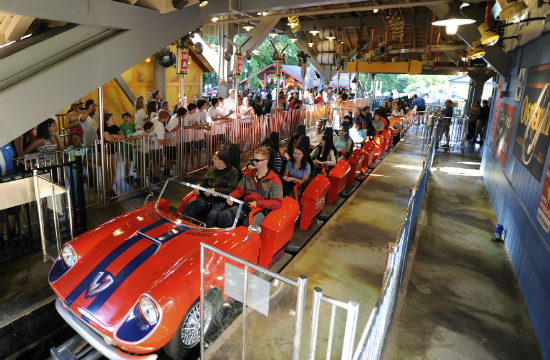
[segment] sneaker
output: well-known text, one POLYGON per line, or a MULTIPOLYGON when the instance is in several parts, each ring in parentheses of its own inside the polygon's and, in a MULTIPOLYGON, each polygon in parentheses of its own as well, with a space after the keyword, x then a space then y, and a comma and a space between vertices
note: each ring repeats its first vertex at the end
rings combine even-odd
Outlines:
POLYGON ((109 200, 117 196, 116 192, 113 190, 109 190, 111 191, 106 192, 106 196, 109 200))
POLYGON ((126 176, 125 178, 125 182, 129 184, 132 184, 134 181, 134 177, 132 176, 126 176))

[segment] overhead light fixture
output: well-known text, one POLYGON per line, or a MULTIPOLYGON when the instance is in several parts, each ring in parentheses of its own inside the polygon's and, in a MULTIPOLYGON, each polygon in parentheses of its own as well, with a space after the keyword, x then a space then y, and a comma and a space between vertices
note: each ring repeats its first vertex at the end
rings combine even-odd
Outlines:
POLYGON ((517 23, 525 19, 527 15, 528 10, 528 6, 522 1, 514 1, 508 2, 505 0, 497 0, 502 10, 499 14, 500 19, 508 23, 517 23))
POLYGON ((329 34, 329 36, 327 36, 327 38, 329 41, 333 41, 335 38, 334 33, 333 35, 332 29, 329 34))
POLYGON ((313 47, 314 43, 312 42, 310 42, 308 43, 309 47, 313 47))
POLYGON ((492 45, 496 44, 499 38, 499 35, 494 31, 490 31, 489 25, 486 23, 482 23, 478 28, 480 32, 481 36, 480 41, 482 45, 492 46, 492 45))
POLYGON ((290 40, 290 41, 294 43, 298 40, 299 39, 297 39, 293 37, 288 39, 290 40))
POLYGON ((218 17, 214 17, 210 20, 213 22, 215 22, 219 20, 219 18, 218 17))
POLYGON ((312 30, 309 31, 311 34, 315 36, 316 35, 321 31, 319 31, 315 28, 317 27, 315 25, 312 30))
POLYGON ((274 31, 276 30, 272 30, 271 34, 270 32, 269 35, 270 36, 273 38, 277 37, 279 35, 274 31))
POLYGON ((378 9, 374 9, 373 12, 376 13, 380 10, 378 9))
POLYGON ((465 8, 463 7, 467 7, 471 4, 467 3, 463 3, 460 7, 460 9, 465 8))
POLYGON ((266 11, 262 11, 264 12, 258 12, 257 15, 260 16, 265 16, 269 13, 266 11))
POLYGON ((486 53, 482 46, 481 47, 481 43, 478 39, 472 43, 472 48, 468 52, 467 58, 470 59, 475 59, 482 58, 485 54, 486 53))
POLYGON ((212 49, 217 49, 218 47, 219 46, 215 43, 213 43, 210 45, 212 49))
POLYGON ((460 59, 464 62, 466 61, 466 57, 464 56, 460 59))
POLYGON ((252 29, 255 28, 249 23, 251 22, 247 22, 245 26, 242 27, 248 32, 252 29))
POLYGON ((208 0, 199 0, 199 5, 200 7, 204 7, 204 6, 208 5, 208 0))
MULTIPOLYGON (((148 64, 151 60, 151 59, 150 57, 146 58, 145 62, 146 61, 148 64)), ((0 46, 0 48, 2 47, 4 46, 0 46)))
POLYGON ((461 13, 460 9, 461 3, 458 1, 453 1, 448 4, 449 10, 442 19, 439 20, 432 23, 432 25, 439 26, 445 26, 447 34, 451 35, 456 34, 459 25, 473 24, 476 21, 468 18, 461 13))
POLYGON ((260 50, 256 49, 251 52, 255 55, 260 55, 261 51, 260 53, 260 50))
POLYGON ((458 74, 460 76, 462 76, 464 74, 463 71, 459 71, 458 74))

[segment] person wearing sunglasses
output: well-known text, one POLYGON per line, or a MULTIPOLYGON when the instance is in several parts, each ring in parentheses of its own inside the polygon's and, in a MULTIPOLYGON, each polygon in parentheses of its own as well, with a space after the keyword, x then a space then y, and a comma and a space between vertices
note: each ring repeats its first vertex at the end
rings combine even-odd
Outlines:
POLYGON ((82 99, 81 99, 71 104, 70 109, 68 112, 64 121, 64 126, 65 124, 64 130, 69 130, 69 134, 71 134, 75 131, 78 131, 83 137, 84 131, 81 125, 80 120, 80 116, 84 113, 80 110, 84 103, 82 99))
MULTIPOLYGON (((268 164, 270 154, 268 149, 260 148, 255 150, 253 160, 255 168, 246 172, 235 190, 228 195, 237 199, 243 199, 245 203, 248 203, 249 207, 243 207, 239 217, 238 225, 249 226, 249 222, 248 215, 253 208, 260 208, 263 210, 253 215, 253 225, 260 226, 269 211, 281 208, 283 203, 283 188, 280 178, 276 173, 269 169, 268 164)), ((219 215, 218 222, 218 227, 223 228, 231 228, 235 219, 239 206, 232 201, 227 199, 227 203, 230 207, 226 209, 219 215)))

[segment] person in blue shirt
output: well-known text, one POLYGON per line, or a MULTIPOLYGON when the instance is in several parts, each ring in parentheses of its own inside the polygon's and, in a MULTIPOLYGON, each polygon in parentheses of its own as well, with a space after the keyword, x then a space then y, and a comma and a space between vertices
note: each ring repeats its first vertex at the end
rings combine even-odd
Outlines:
POLYGON ((417 111, 425 111, 426 109, 426 107, 424 99, 421 97, 417 97, 416 93, 413 97, 414 101, 413 99, 412 107, 416 106, 417 111))
MULTIPOLYGON (((5 210, 0 210, 0 234, 3 234, 3 223, 6 218, 6 211, 7 213, 9 228, 8 239, 6 240, 2 236, 0 239, 0 251, 4 251, 8 249, 8 244, 7 240, 11 240, 14 245, 18 237, 16 230, 16 225, 17 207, 12 207, 5 210)), ((15 150, 10 143, 8 143, 0 148, 0 175, 3 176, 15 173, 15 169, 13 159, 16 155, 15 150)))
MULTIPOLYGON (((294 148, 293 154, 287 163, 283 178, 283 196, 289 196, 294 197, 293 189, 295 184, 304 184, 308 180, 311 173, 311 167, 307 160, 307 153, 303 146, 299 145, 294 148)), ((298 191, 298 197, 300 197, 303 190, 301 187, 298 191)))
POLYGON ((445 108, 442 112, 438 114, 441 118, 440 119, 439 126, 440 128, 438 136, 438 143, 442 138, 444 132, 446 137, 446 144, 439 146, 445 148, 449 148, 449 142, 450 138, 449 135, 449 131, 453 114, 453 104, 451 100, 445 100, 445 108))

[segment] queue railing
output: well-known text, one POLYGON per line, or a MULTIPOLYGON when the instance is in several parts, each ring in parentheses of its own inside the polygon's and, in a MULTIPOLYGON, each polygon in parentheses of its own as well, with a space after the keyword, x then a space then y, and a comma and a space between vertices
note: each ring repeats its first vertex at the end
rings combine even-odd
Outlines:
MULTIPOLYGON (((270 355, 275 358, 290 358, 294 360, 302 358, 307 342, 307 360, 316 359, 316 353, 325 350, 327 359, 334 358, 337 353, 342 360, 351 360, 356 332, 359 304, 354 301, 345 303, 324 295, 321 288, 315 288, 311 298, 312 308, 306 309, 307 296, 306 289, 307 277, 302 275, 296 280, 290 279, 220 250, 208 244, 201 243, 201 256, 200 329, 190 329, 189 333, 182 334, 185 340, 194 341, 190 337, 200 335, 200 358, 204 360, 207 346, 210 358, 223 349, 212 345, 218 336, 240 315, 239 327, 233 326, 233 331, 240 331, 242 335, 234 337, 240 341, 240 358, 245 360, 247 351, 258 351, 257 344, 254 340, 261 341, 261 346, 267 346, 275 342, 292 344, 290 354, 281 346, 270 348, 270 355), (310 313, 309 334, 306 322, 308 310, 310 313), (271 329, 267 332, 249 331, 248 329, 271 329), (215 332, 211 331, 213 320, 217 321, 215 332), (253 344, 253 348, 247 348, 247 344, 253 344), (257 334, 262 339, 253 338, 257 334), (336 343, 334 339, 343 339, 336 343)), ((242 241, 249 241, 251 227, 248 236, 242 241)), ((231 338, 231 334, 226 334, 224 339, 231 338)))
POLYGON ((426 158, 423 162, 423 167, 420 175, 415 185, 411 187, 411 194, 405 216, 395 241, 388 243, 387 250, 387 255, 382 288, 363 332, 352 360, 377 360, 381 358, 395 308, 398 295, 401 291, 411 246, 415 238, 417 226, 421 211, 422 202, 424 198, 436 148, 435 144, 438 125, 436 120, 435 130, 432 134, 428 146, 426 158))

